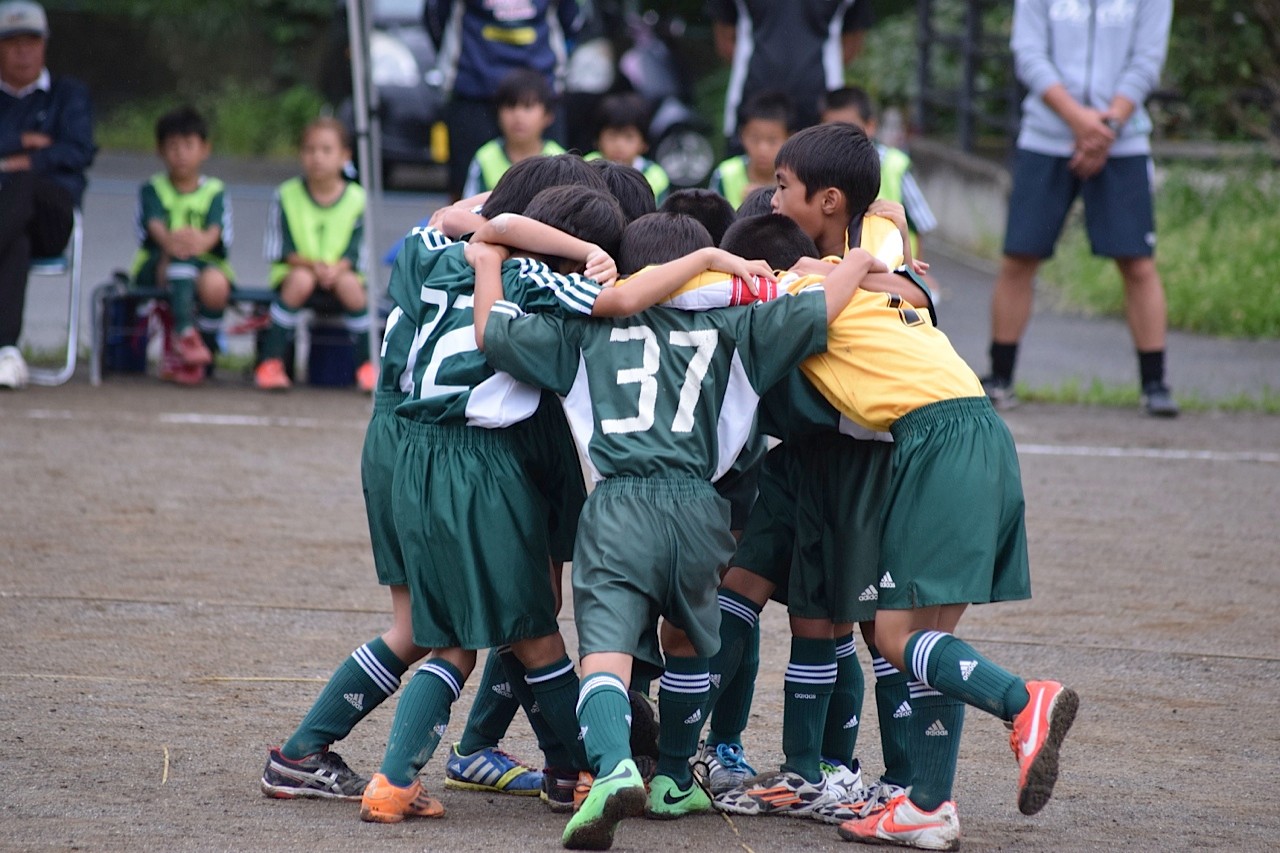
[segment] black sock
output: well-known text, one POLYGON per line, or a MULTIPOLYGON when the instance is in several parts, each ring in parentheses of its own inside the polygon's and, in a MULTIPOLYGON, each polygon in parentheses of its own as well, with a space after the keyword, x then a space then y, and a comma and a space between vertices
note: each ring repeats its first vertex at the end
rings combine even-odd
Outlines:
POLYGON ((998 380, 1011 384, 1017 355, 1018 343, 1006 344, 992 341, 989 350, 992 376, 998 380))
POLYGON ((1141 384, 1144 388, 1152 384, 1164 384, 1165 367, 1164 362, 1165 350, 1156 350, 1154 351, 1137 351, 1141 384))

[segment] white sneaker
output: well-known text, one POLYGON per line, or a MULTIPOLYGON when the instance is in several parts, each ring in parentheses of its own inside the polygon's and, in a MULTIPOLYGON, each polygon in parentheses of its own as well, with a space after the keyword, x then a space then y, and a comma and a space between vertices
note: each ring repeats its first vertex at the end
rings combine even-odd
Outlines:
POLYGON ((839 836, 848 841, 859 841, 864 843, 889 844, 931 850, 958 850, 960 843, 960 828, 954 802, 946 801, 932 812, 925 812, 913 804, 905 794, 892 799, 884 809, 864 818, 847 821, 838 828, 839 836))
POLYGON ((737 787, 756 775, 756 771, 747 763, 742 745, 737 743, 730 743, 713 745, 704 743, 691 761, 694 774, 713 795, 727 792, 737 787))
POLYGON ((26 363, 17 347, 13 346, 0 347, 0 389, 20 389, 26 386, 29 376, 26 363))
POLYGON ((820 762, 820 767, 825 778, 828 789, 840 802, 849 802, 861 799, 864 793, 864 789, 859 762, 855 758, 852 769, 839 761, 822 758, 820 762))

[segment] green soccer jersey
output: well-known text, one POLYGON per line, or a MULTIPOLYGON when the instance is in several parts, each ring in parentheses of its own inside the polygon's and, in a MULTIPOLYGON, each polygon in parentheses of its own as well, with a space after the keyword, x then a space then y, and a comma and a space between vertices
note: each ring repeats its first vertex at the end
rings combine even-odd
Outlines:
POLYGON ((406 236, 397 255, 388 286, 394 306, 387 318, 381 348, 378 391, 405 395, 411 387, 412 376, 405 372, 416 330, 415 323, 399 305, 412 303, 412 299, 430 275, 436 263, 443 255, 442 250, 455 242, 433 227, 416 227, 406 236))
MULTIPOLYGON (((476 346, 473 313, 475 273, 465 257, 463 243, 444 244, 426 236, 405 246, 401 254, 409 256, 396 264, 402 275, 393 277, 390 295, 401 315, 388 320, 388 336, 399 340, 401 333, 394 328, 405 322, 414 330, 400 370, 398 388, 408 396, 397 410, 399 415, 430 424, 464 424, 489 428, 508 426, 530 417, 538 406, 540 390, 494 370, 476 346)), ((512 258, 502 264, 503 297, 525 309, 559 315, 590 315, 601 286, 580 275, 559 275, 542 262, 527 258, 512 258)))
POLYGON ((826 297, 808 292, 757 305, 692 313, 668 308, 653 308, 632 317, 607 320, 584 320, 524 315, 516 305, 496 303, 486 330, 486 354, 492 364, 523 381, 544 386, 561 395, 571 427, 597 481, 616 476, 720 478, 730 468, 749 436, 760 395, 809 355, 826 349, 826 297))
POLYGON ((763 395, 760 406, 759 432, 786 442, 817 433, 837 432, 858 439, 892 442, 892 435, 886 432, 874 432, 844 416, 811 384, 800 369, 789 372, 763 395))

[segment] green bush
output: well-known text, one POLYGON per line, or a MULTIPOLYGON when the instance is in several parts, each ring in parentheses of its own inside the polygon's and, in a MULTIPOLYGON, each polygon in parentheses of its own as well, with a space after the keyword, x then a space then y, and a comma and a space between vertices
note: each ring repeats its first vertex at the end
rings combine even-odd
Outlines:
MULTIPOLYGON (((1280 254, 1274 250, 1274 235, 1280 231, 1280 184, 1268 164, 1208 173, 1183 166, 1171 171, 1156 193, 1156 207, 1159 241, 1157 258, 1167 296, 1170 327, 1228 337, 1280 338, 1280 254)), ((1043 267, 1042 276, 1070 307, 1090 313, 1123 314, 1123 291, 1115 264, 1091 256, 1078 207, 1066 231, 1054 260, 1043 267)))

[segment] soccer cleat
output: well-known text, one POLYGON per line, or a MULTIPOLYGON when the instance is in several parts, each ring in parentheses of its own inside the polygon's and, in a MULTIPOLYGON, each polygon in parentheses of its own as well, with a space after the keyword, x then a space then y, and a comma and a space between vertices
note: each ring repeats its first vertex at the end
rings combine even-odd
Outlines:
POLYGON ((861 799, 864 789, 859 762, 855 758, 852 768, 837 760, 822 758, 819 765, 830 793, 839 800, 847 802, 861 799))
POLYGON ((543 780, 542 773, 529 767, 507 753, 495 747, 485 748, 468 755, 461 755, 455 742, 446 766, 445 788, 500 793, 522 796, 538 796, 541 792, 543 780))
POLYGON ((740 743, 704 744, 691 764, 695 776, 712 795, 724 793, 737 787, 756 775, 756 770, 746 762, 744 750, 740 743))
POLYGON ((995 408, 999 411, 1005 411, 1015 408, 1019 403, 1011 380, 989 375, 981 379, 983 390, 995 408))
MULTIPOLYGON (((574 810, 575 800, 574 795, 579 776, 578 771, 568 768, 545 768, 542 772, 542 780, 540 794, 541 801, 546 803, 552 812, 561 813, 569 813, 574 810)), ((583 796, 585 800, 585 789, 583 796)))
POLYGON ((1143 386, 1141 396, 1143 405, 1147 414, 1156 417, 1172 418, 1177 416, 1180 410, 1173 398, 1170 389, 1161 382, 1152 382, 1143 386))
POLYGON ((812 812, 818 807, 838 801, 838 797, 828 789, 825 778, 811 783, 798 774, 790 771, 780 771, 775 773, 760 775, 725 793, 714 796, 714 804, 719 810, 742 815, 784 815, 796 817, 810 817, 812 812))
POLYGON ((879 779, 870 786, 862 788, 860 793, 840 802, 828 803, 815 807, 812 813, 813 819, 826 823, 837 824, 866 817, 884 809, 889 802, 896 797, 908 793, 906 789, 879 779))
POLYGON ((589 771, 583 770, 578 772, 577 778, 573 788, 572 797, 572 811, 576 812, 580 809, 588 796, 592 787, 594 780, 594 776, 589 771))
POLYGON ((431 797, 416 778, 409 787, 403 788, 390 783, 385 775, 377 773, 368 784, 361 800, 360 819, 368 822, 395 823, 403 821, 407 817, 441 818, 446 811, 439 801, 431 797))
POLYGON ((287 799, 303 797, 358 801, 369 780, 352 770, 337 753, 326 750, 295 760, 285 758, 278 748, 271 748, 261 779, 261 789, 266 796, 287 799))
POLYGON ((183 333, 175 337, 173 346, 178 356, 184 364, 192 366, 205 366, 213 362, 212 355, 202 338, 198 330, 193 326, 187 328, 183 333))
POLYGON ((1020 767, 1018 786, 1018 808, 1024 815, 1033 815, 1039 812, 1050 798, 1058 775, 1060 746, 1076 715, 1079 703, 1078 694, 1054 681, 1038 682, 1027 682, 1026 687, 1030 697, 1028 704, 1014 718, 1010 742, 1020 767))
POLYGON ((611 847, 616 827, 623 819, 639 816, 644 813, 648 799, 639 771, 632 760, 628 759, 619 763, 615 769, 607 775, 596 778, 585 801, 567 824, 562 837, 563 847, 570 849, 605 850, 611 847))
MULTIPOLYGON (((631 721, 630 726, 630 751, 644 775, 646 767, 642 765, 649 764, 655 766, 659 756, 658 743, 659 726, 652 701, 643 693, 630 689, 629 694, 631 721), (652 762, 641 762, 641 756, 652 759, 652 762)), ((652 772, 645 774, 647 779, 652 776, 652 772)))
POLYGON ((166 356, 162 363, 159 373, 160 380, 169 381, 180 385, 193 386, 202 384, 206 377, 207 366, 185 364, 175 357, 171 358, 166 356))
POLYGON ((960 847, 960 828, 954 803, 947 801, 931 812, 922 811, 912 803, 904 792, 891 800, 886 807, 866 817, 845 822, 837 830, 843 840, 875 844, 887 844, 931 850, 954 851, 960 847))
POLYGON ((24 388, 29 380, 29 372, 28 367, 19 349, 15 346, 0 347, 0 389, 17 390, 24 388))
POLYGON ((356 383, 359 390, 364 393, 368 393, 373 391, 376 385, 377 377, 377 372, 371 361, 365 361, 358 366, 355 372, 356 383))
POLYGON ((660 774, 654 776, 650 783, 646 816, 653 819, 668 820, 679 818, 685 815, 708 812, 712 807, 712 802, 709 796, 696 781, 691 780, 686 788, 682 788, 673 778, 660 774))
POLYGON ((283 360, 278 358, 263 360, 255 370, 254 378, 256 387, 263 390, 286 390, 290 388, 292 383, 285 371, 283 360))

